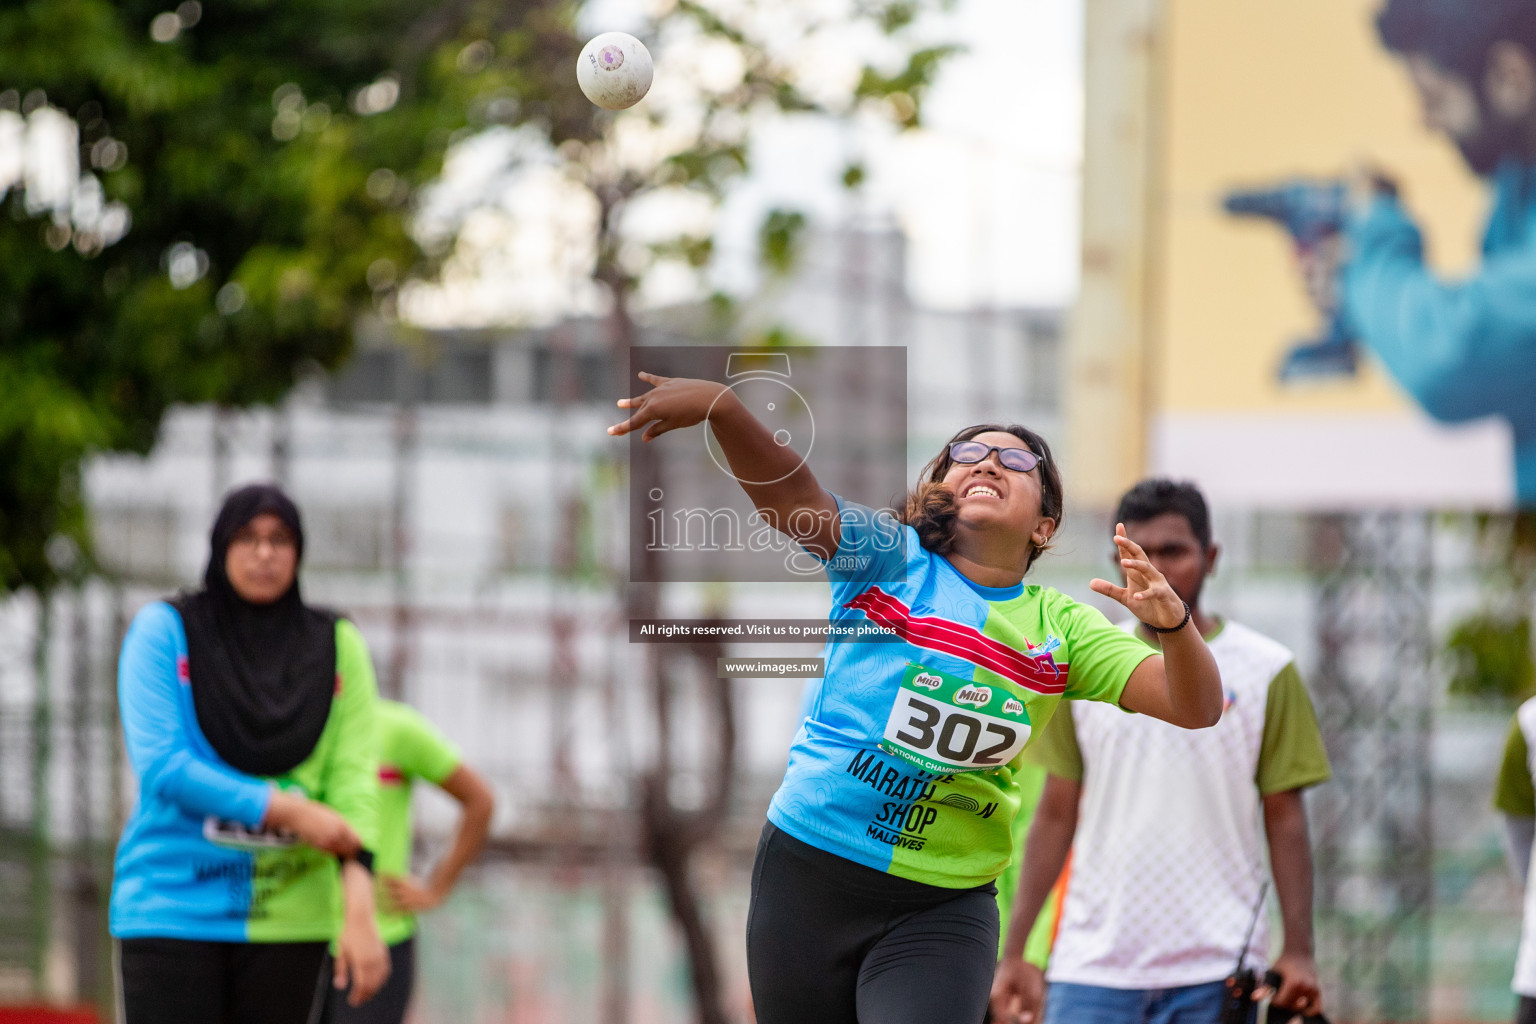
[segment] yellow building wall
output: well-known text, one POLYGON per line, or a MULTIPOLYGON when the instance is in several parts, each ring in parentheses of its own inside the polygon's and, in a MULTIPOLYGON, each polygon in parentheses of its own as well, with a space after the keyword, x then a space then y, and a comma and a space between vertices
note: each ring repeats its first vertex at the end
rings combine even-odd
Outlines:
POLYGON ((1380 0, 1165 0, 1161 73, 1164 104, 1151 228, 1157 292, 1149 341, 1152 415, 1236 411, 1244 414, 1399 411, 1411 405, 1369 360, 1358 378, 1280 384, 1275 373, 1289 345, 1319 333, 1319 319, 1302 290, 1287 234, 1274 222, 1233 218, 1220 208, 1221 198, 1233 186, 1265 185, 1295 175, 1335 177, 1368 160, 1398 177, 1405 201, 1424 229, 1431 263, 1451 272, 1474 264, 1489 198, 1449 144, 1426 130, 1403 64, 1380 46, 1372 20, 1380 0))

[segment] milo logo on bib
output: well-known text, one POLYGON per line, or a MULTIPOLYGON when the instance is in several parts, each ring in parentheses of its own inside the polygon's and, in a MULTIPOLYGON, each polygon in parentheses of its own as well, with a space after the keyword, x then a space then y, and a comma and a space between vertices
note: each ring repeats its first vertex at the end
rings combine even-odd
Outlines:
POLYGON ((907 665, 880 744, 881 750, 910 762, 925 771, 942 774, 988 770, 1009 763, 1022 749, 1031 734, 1030 720, 1023 702, 1002 688, 978 684, 919 665, 907 665))
POLYGON ((966 686, 957 691, 954 697, 954 703, 978 708, 984 706, 991 700, 992 692, 989 688, 982 686, 966 686))

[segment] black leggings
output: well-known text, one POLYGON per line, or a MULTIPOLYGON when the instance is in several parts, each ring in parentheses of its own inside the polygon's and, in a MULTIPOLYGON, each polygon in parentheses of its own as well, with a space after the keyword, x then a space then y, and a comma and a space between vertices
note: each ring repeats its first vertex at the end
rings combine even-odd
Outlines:
POLYGON ((331 986, 325 1011, 321 1018, 322 1024, 402 1024, 410 1001, 414 978, 414 937, 390 946, 391 973, 384 987, 368 1001, 355 1008, 347 1002, 348 993, 331 986))
POLYGON ((158 938, 139 938, 120 941, 119 961, 125 1024, 307 1024, 318 1015, 322 968, 326 955, 327 943, 237 943, 158 938))
POLYGON ((970 889, 944 889, 892 876, 800 842, 769 823, 761 835, 753 871, 747 937, 749 978, 758 1024, 934 1024, 979 1024, 983 1020, 997 956, 999 923, 993 883, 970 889))

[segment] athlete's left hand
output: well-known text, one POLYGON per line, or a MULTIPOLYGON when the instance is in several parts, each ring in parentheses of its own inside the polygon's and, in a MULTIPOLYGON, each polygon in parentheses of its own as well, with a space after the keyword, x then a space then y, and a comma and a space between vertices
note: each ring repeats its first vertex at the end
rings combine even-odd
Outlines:
POLYGON ((359 1006, 375 995, 388 979, 391 969, 390 955, 379 933, 376 921, 373 876, 360 862, 353 860, 341 864, 345 911, 334 960, 333 984, 336 989, 343 991, 350 989, 347 1002, 352 1006, 359 1006))
POLYGON ((1139 620, 1151 626, 1168 629, 1179 626, 1186 613, 1185 603, 1173 590, 1165 578, 1151 563, 1143 549, 1127 537, 1123 524, 1117 524, 1114 538, 1120 557, 1120 563, 1125 585, 1117 586, 1104 579, 1095 579, 1090 582, 1091 589, 1124 605, 1139 620))
POLYGON ((391 963, 389 953, 372 918, 364 921, 348 916, 337 942, 337 950, 334 960, 333 983, 336 989, 344 991, 350 989, 347 1001, 353 1007, 359 1006, 370 999, 383 987, 391 972, 391 963))
POLYGON ((1322 1012, 1321 997, 1315 962, 1312 956, 1304 952, 1283 952, 1271 968, 1283 979, 1277 990, 1268 986, 1260 986, 1254 993, 1254 1000, 1269 998, 1274 1006, 1308 1016, 1317 1015, 1322 1012))
POLYGON ((444 900, 445 894, 438 892, 433 885, 421 881, 413 876, 384 876, 383 883, 390 909, 404 913, 420 913, 434 909, 441 905, 444 900))

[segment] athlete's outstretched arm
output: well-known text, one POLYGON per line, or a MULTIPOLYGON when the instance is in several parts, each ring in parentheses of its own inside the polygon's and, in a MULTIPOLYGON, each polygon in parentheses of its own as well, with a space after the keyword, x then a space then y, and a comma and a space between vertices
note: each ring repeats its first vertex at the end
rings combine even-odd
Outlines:
POLYGON ((1119 700, 1123 707, 1186 728, 1206 728, 1220 720, 1223 708, 1223 695, 1219 669, 1198 630, 1188 618, 1188 609, 1158 570, 1152 566, 1142 548, 1127 537, 1122 523, 1114 536, 1126 585, 1120 587, 1100 578, 1090 582, 1092 590, 1120 602, 1145 624, 1165 630, 1185 623, 1175 632, 1160 634, 1162 657, 1148 657, 1134 669, 1119 700))
POLYGON ((648 442, 668 431, 697 425, 707 420, 735 476, 766 522, 824 560, 834 556, 841 536, 835 499, 823 489, 797 452, 776 442, 771 432, 746 409, 733 390, 717 382, 685 378, 670 378, 641 371, 639 377, 654 388, 641 396, 618 400, 618 407, 635 411, 628 420, 608 428, 609 435, 620 436, 645 427, 642 440, 648 442), (768 484, 749 484, 745 480, 773 480, 768 484))
POLYGON ((1081 782, 1053 775, 1048 776, 1024 846, 1024 862, 1010 920, 1004 923, 1007 932, 991 995, 992 1020, 1008 1024, 1030 1024, 1037 1017, 1045 982, 1039 968, 1023 959, 1028 938, 1053 886, 1061 875, 1075 837, 1081 788, 1081 782))

